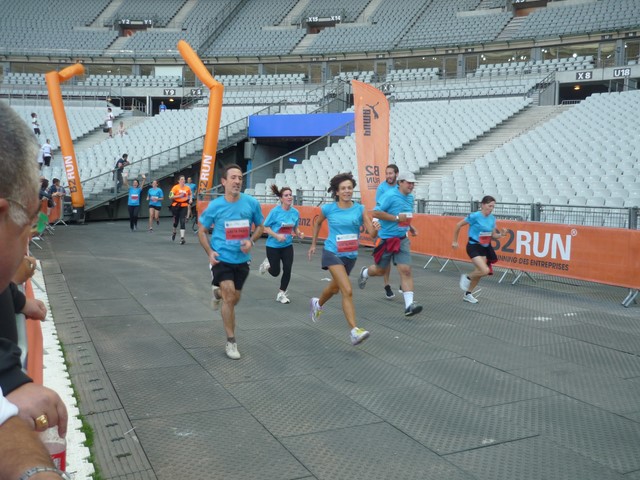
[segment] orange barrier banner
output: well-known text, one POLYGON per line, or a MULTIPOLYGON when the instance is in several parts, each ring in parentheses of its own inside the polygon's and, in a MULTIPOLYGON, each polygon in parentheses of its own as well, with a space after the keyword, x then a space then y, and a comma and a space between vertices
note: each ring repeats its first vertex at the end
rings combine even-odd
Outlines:
POLYGON ((78 211, 79 218, 83 218, 84 204, 85 204, 77 162, 61 92, 60 84, 76 75, 80 75, 84 73, 84 67, 80 64, 75 64, 57 72, 50 72, 45 75, 49 98, 53 113, 61 149, 65 172, 67 177, 68 187, 74 209, 78 211))
MULTIPOLYGON (((27 319, 26 323, 27 345, 27 355, 26 366, 27 373, 36 384, 42 385, 43 381, 43 336, 40 321, 27 319)), ((29 298, 34 298, 33 289, 30 280, 25 283, 25 295, 29 298)))
MULTIPOLYGON (((634 289, 640 288, 640 236, 640 231, 635 230, 499 220, 498 227, 507 229, 507 236, 492 242, 499 260, 496 266, 529 272, 582 280, 634 289)), ((412 224, 419 234, 411 238, 411 252, 466 262, 470 261, 466 253, 467 226, 460 231, 458 248, 454 250, 452 246, 454 228, 460 217, 414 214, 412 224)), ((294 206, 300 213, 300 229, 309 239, 314 225, 321 208, 313 206, 294 206)), ((327 238, 326 222, 320 231, 319 238, 327 238)), ((265 217, 274 205, 263 205, 262 210, 265 217)), ((361 244, 365 245, 365 238, 361 236, 361 244)))
POLYGON ((210 94, 206 129, 199 180, 196 194, 208 192, 213 186, 215 161, 220 127, 222 103, 224 88, 222 84, 215 80, 197 54, 187 42, 180 40, 177 45, 178 50, 187 64, 202 83, 210 90, 210 94))
POLYGON ((375 196, 378 187, 385 177, 385 169, 388 163, 389 153, 389 104, 384 94, 379 90, 371 85, 356 80, 352 80, 354 100, 354 112, 356 147, 358 171, 358 182, 360 186, 361 202, 367 211, 371 211, 375 206, 375 196))

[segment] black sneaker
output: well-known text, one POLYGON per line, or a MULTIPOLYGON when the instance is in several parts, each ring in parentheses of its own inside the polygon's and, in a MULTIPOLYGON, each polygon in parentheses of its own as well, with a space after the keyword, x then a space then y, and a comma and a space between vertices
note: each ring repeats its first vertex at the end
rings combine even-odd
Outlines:
POLYGON ((173 232, 171 237, 172 241, 175 241, 176 233, 177 232, 173 232))
POLYGON ((398 289, 399 293, 401 293, 402 295, 403 292, 401 284, 398 289))
POLYGON ((395 296, 395 295, 390 286, 391 285, 385 285, 384 289, 386 294, 386 298, 390 300, 394 298, 395 296))
POLYGON ((422 311, 423 307, 415 302, 412 302, 405 310, 405 316, 411 316, 415 314, 419 313, 422 311))
POLYGON ((186 242, 185 238, 181 238, 180 243, 182 245, 184 245, 186 242))

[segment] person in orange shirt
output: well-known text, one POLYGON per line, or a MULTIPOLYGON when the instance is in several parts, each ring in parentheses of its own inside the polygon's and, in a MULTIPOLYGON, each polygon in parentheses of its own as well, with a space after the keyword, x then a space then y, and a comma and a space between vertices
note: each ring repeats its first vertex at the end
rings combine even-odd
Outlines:
POLYGON ((180 224, 180 244, 183 245, 186 243, 185 236, 185 219, 187 215, 189 206, 191 205, 193 196, 190 187, 186 185, 184 176, 180 176, 177 184, 172 187, 169 196, 172 201, 171 207, 170 207, 173 214, 173 220, 172 241, 175 241, 178 223, 180 224))

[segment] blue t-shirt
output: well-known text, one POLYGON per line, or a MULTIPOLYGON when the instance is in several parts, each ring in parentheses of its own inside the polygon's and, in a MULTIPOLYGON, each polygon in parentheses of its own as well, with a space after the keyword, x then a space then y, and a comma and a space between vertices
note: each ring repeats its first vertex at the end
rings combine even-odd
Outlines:
POLYGON ((413 209, 414 198, 413 194, 404 195, 399 189, 390 189, 381 199, 374 209, 375 210, 385 212, 395 216, 403 213, 409 218, 404 222, 388 221, 380 219, 380 228, 378 235, 381 239, 386 239, 394 237, 406 237, 411 221, 413 209))
POLYGON ((210 242, 211 248, 219 254, 218 260, 229 264, 238 264, 250 261, 250 254, 241 252, 241 241, 250 238, 251 232, 251 224, 261 225, 264 219, 260 205, 253 197, 241 193, 239 199, 234 202, 229 202, 222 196, 211 202, 199 218, 200 224, 206 227, 214 227, 210 242))
POLYGON ((484 216, 481 211, 477 211, 468 215, 464 220, 469 223, 469 243, 479 243, 483 246, 489 246, 491 242, 491 236, 496 227, 496 220, 493 214, 489 214, 488 216, 484 216))
POLYGON ((298 226, 300 216, 298 211, 295 208, 291 207, 287 210, 283 209, 281 205, 276 205, 269 213, 263 225, 270 228, 276 233, 283 233, 286 238, 284 242, 280 242, 275 238, 269 235, 266 242, 266 247, 277 248, 282 248, 287 247, 292 244, 293 234, 298 226))
POLYGON ((195 183, 186 183, 186 187, 187 186, 190 188, 193 200, 194 199, 196 199, 196 195, 197 187, 195 183))
POLYGON ((345 209, 340 208, 336 202, 329 204, 325 204, 321 208, 322 213, 328 221, 329 231, 328 237, 324 244, 324 249, 337 255, 355 259, 358 255, 359 237, 360 229, 363 224, 363 220, 364 206, 355 202, 352 207, 345 209))
POLYGON ((131 206, 139 206, 140 204, 140 193, 141 195, 142 188, 138 187, 129 187, 128 201, 128 205, 131 206))
POLYGON ((395 189, 397 190, 397 183, 393 185, 389 185, 385 180, 384 182, 380 184, 376 191, 376 197, 375 195, 376 204, 379 204, 380 201, 383 196, 389 191, 395 189))
POLYGON ((161 206, 161 203, 164 197, 162 189, 158 188, 150 188, 148 191, 149 205, 152 206, 161 206), (157 201, 154 201, 152 197, 157 197, 157 201))

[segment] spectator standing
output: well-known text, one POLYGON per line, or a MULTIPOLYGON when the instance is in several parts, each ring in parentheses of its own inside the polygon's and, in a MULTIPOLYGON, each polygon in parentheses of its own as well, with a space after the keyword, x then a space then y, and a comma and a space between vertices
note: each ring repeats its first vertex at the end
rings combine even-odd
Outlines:
POLYGON ((111 107, 107 108, 107 115, 105 119, 106 126, 107 130, 107 132, 110 138, 113 138, 113 124, 114 116, 112 112, 112 111, 111 107))
POLYGON ((33 133, 38 137, 42 134, 41 133, 37 115, 34 111, 31 114, 31 121, 33 133))
POLYGON ((128 153, 123 153, 121 158, 118 159, 115 166, 115 172, 117 181, 116 186, 116 193, 118 193, 123 183, 123 176, 124 168, 131 164, 128 160, 128 153))
POLYGON ((242 183, 242 170, 238 165, 232 164, 225 167, 221 180, 225 193, 210 203, 199 219, 198 235, 200 243, 206 252, 211 265, 212 279, 212 290, 214 305, 222 301, 221 313, 227 339, 225 350, 227 357, 231 359, 240 359, 235 333, 235 307, 239 302, 244 284, 249 274, 250 253, 256 240, 263 234, 263 217, 260 205, 253 197, 241 193, 242 183), (206 237, 210 227, 214 227, 210 240, 206 237), (251 225, 255 225, 255 231, 251 233, 251 225))
POLYGON ((42 157, 44 165, 44 166, 49 167, 52 159, 52 147, 50 143, 50 139, 46 139, 45 143, 42 145, 41 150, 42 157))
POLYGON ((168 109, 162 100, 159 106, 159 113, 162 113, 166 111, 168 109))

